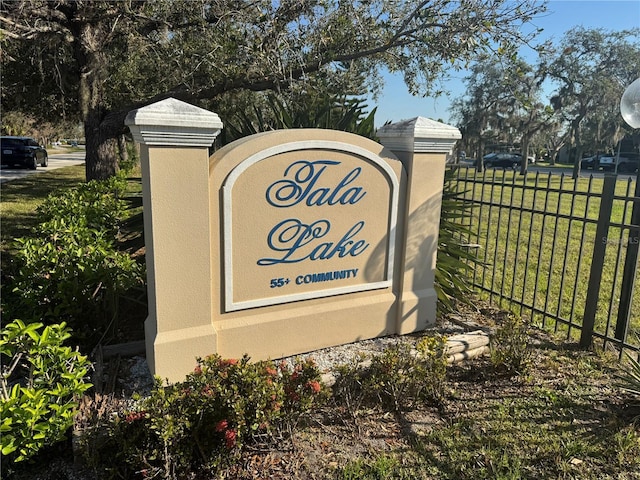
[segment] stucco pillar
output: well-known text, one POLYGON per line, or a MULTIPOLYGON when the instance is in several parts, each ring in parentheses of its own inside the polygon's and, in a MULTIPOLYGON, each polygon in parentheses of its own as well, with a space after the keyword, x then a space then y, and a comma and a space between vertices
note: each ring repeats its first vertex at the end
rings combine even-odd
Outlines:
POLYGON ((141 158, 149 313, 145 323, 145 332, 147 360, 152 374, 175 381, 183 379, 172 372, 189 372, 193 367, 197 356, 205 356, 217 350, 217 336, 211 321, 212 309, 210 224, 209 149, 223 126, 217 114, 171 98, 130 112, 125 121, 132 133, 135 141, 141 143, 141 158))
POLYGON ((398 256, 401 261, 398 297, 399 303, 397 333, 404 334, 421 330, 435 323, 436 317, 437 296, 434 286, 440 215, 446 158, 461 135, 457 128, 422 117, 418 117, 382 127, 376 132, 382 144, 390 150, 403 162, 407 175, 406 205, 400 214, 404 216, 405 236, 404 250, 398 256))

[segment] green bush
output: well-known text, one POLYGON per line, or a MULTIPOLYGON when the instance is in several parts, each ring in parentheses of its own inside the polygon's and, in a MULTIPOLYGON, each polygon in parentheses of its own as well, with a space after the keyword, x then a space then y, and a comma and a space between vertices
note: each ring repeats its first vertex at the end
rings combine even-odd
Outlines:
POLYGON ((352 364, 342 366, 337 369, 337 378, 333 389, 335 401, 356 418, 360 405, 379 406, 386 410, 402 411, 421 403, 440 403, 444 396, 447 360, 445 352, 446 340, 440 336, 423 338, 416 346, 415 351, 409 342, 402 342, 387 348, 379 355, 372 356, 370 363, 362 357, 352 364))
POLYGON ((78 397, 91 386, 84 380, 90 365, 86 358, 62 343, 72 335, 64 323, 45 327, 40 323, 26 324, 16 319, 1 330, 0 351, 2 357, 1 402, 0 406, 1 420, 0 428, 2 453, 3 457, 17 461, 28 459, 44 446, 53 444, 62 439, 65 433, 73 423, 73 417, 78 405, 78 397))
POLYGON ((392 407, 395 411, 400 411, 422 402, 432 402, 437 403, 443 399, 446 370, 445 339, 439 337, 426 337, 415 346, 417 351, 413 352, 410 344, 404 342, 388 348, 380 355, 373 357, 369 371, 369 375, 365 383, 366 388, 370 388, 384 406, 392 407))
POLYGON ((73 227, 86 227, 104 236, 108 235, 114 238, 118 231, 118 226, 127 209, 127 203, 123 199, 126 190, 127 182, 123 172, 104 181, 92 181, 81 185, 75 188, 61 191, 49 196, 42 205, 38 207, 37 214, 40 225, 35 232, 47 235, 54 235, 62 229, 73 227))
POLYGON ((101 182, 90 182, 75 189, 70 189, 50 196, 38 210, 39 224, 29 237, 16 239, 17 250, 14 258, 15 276, 3 290, 9 290, 9 295, 3 295, 4 309, 10 318, 20 317, 47 323, 66 322, 73 328, 78 339, 86 339, 104 334, 105 329, 117 313, 119 296, 131 288, 144 283, 144 268, 125 253, 117 250, 116 237, 120 220, 124 215, 126 204, 121 198, 127 182, 122 177, 117 177, 101 182))
POLYGON ((247 355, 239 360, 222 358, 216 355, 198 360, 195 370, 182 382, 164 387, 158 383, 150 396, 140 401, 136 408, 114 418, 109 426, 110 437, 97 454, 89 439, 84 439, 89 462, 113 476, 126 476, 132 472, 145 471, 149 478, 180 478, 190 472, 213 472, 220 466, 236 457, 243 445, 255 442, 267 442, 288 432, 300 416, 313 407, 322 396, 319 371, 312 362, 298 362, 291 370, 284 364, 277 365, 270 361, 251 363, 247 355))
POLYGON ((531 351, 529 347, 529 326, 522 318, 513 314, 507 314, 498 327, 497 326, 495 334, 491 337, 490 348, 491 362, 497 370, 512 374, 522 374, 526 373, 530 365, 531 355, 531 351))
POLYGON ((116 251, 112 241, 88 228, 75 226, 59 230, 57 234, 42 238, 38 237, 23 238, 17 241, 20 246, 16 258, 20 265, 17 276, 12 286, 16 301, 15 310, 34 319, 48 322, 64 320, 85 336, 91 335, 93 329, 101 329, 117 310, 117 296, 130 288, 143 283, 143 267, 125 253, 116 251))

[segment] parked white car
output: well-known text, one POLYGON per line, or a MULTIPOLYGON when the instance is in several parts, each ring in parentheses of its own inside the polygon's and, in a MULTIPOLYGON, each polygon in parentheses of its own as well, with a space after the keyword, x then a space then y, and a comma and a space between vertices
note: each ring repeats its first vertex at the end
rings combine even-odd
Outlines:
POLYGON ((604 171, 613 171, 615 170, 620 173, 634 173, 639 167, 640 155, 636 153, 621 153, 619 157, 616 155, 608 155, 600 157, 599 162, 599 167, 604 171), (617 170, 615 169, 617 164, 617 170))
POLYGON ((600 157, 598 165, 603 171, 613 171, 615 170, 616 162, 616 156, 606 155, 600 157))

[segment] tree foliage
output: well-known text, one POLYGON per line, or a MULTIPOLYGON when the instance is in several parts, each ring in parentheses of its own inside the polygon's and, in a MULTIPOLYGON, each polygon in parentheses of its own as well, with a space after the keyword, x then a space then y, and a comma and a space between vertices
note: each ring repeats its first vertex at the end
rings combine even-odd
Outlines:
MULTIPOLYGON (((498 136, 505 126, 503 121, 508 113, 505 108, 512 98, 503 83, 504 75, 504 69, 492 58, 487 56, 474 63, 470 68, 470 73, 465 79, 467 87, 466 95, 453 101, 452 109, 454 117, 458 120, 459 126, 473 156, 478 159, 482 159, 485 147, 490 142, 499 142, 498 136)), ((482 170, 482 162, 478 161, 478 167, 482 170)))
MULTIPOLYGON (((552 103, 569 127, 569 132, 577 149, 574 161, 574 176, 578 176, 583 149, 585 126, 600 128, 605 124, 609 130, 610 147, 621 138, 626 127, 619 113, 619 102, 626 86, 636 79, 640 70, 640 29, 615 31, 606 31, 602 29, 586 29, 581 26, 568 31, 558 46, 548 48, 548 52, 541 57, 541 68, 556 87, 555 95, 551 99, 552 103)), ((596 143, 601 143, 598 138, 599 132, 596 136, 596 143)))
MULTIPOLYGON (((341 1, 337 0, 258 0, 250 3, 237 0, 57 0, 1 0, 0 9, 2 24, 3 64, 6 79, 1 90, 4 107, 19 111, 34 106, 19 90, 48 94, 56 105, 57 114, 76 115, 84 122, 87 147, 87 179, 104 178, 116 172, 115 139, 124 131, 123 120, 128 111, 149 102, 170 96, 215 108, 228 102, 228 96, 241 91, 284 91, 319 77, 337 79, 329 83, 364 82, 374 91, 378 88, 377 70, 383 66, 394 72, 402 72, 410 92, 424 94, 436 91, 443 74, 449 67, 463 65, 484 49, 526 41, 519 27, 544 9, 544 5, 534 0, 485 0, 481 2, 451 2, 447 0, 413 0, 399 3, 382 0, 341 1), (21 76, 23 64, 28 66, 28 77, 21 76)), ((47 109, 32 109, 40 115, 55 114, 47 109)))
MULTIPOLYGON (((467 147, 476 153, 477 158, 482 158, 489 143, 517 144, 525 158, 530 142, 537 141, 540 150, 544 147, 553 158, 562 146, 570 141, 576 148, 576 164, 578 168, 582 150, 602 151, 611 150, 629 129, 625 126, 619 113, 619 102, 624 88, 634 80, 640 70, 640 30, 610 32, 599 29, 586 29, 580 27, 569 30, 556 46, 551 42, 539 46, 539 59, 534 66, 514 55, 504 55, 498 58, 482 57, 471 65, 466 81, 467 88, 465 94, 453 102, 452 111, 463 133, 467 147)), ((523 161, 523 173, 527 168, 523 161)))
MULTIPOLYGON (((481 159, 490 143, 514 146, 518 142, 523 159, 521 172, 526 173, 530 139, 537 133, 554 125, 552 108, 544 105, 541 99, 540 75, 522 59, 515 55, 506 55, 497 59, 485 56, 472 65, 470 74, 466 77, 467 89, 466 94, 454 102, 452 109, 465 135, 470 137, 466 140, 477 158, 481 159)), ((476 166, 481 170, 483 166, 480 160, 476 166)))

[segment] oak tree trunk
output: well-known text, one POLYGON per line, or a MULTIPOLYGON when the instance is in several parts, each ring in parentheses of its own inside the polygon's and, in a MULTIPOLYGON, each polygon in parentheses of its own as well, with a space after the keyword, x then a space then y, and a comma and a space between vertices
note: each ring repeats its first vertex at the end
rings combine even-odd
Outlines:
POLYGON ((89 115, 85 120, 85 131, 86 149, 85 172, 87 181, 96 180, 103 180, 115 175, 118 170, 117 154, 116 153, 117 140, 112 136, 108 130, 102 128, 102 115, 95 113, 89 115))
POLYGON ((93 25, 89 22, 82 22, 74 26, 77 30, 74 45, 74 55, 80 67, 79 100, 84 126, 86 146, 85 172, 87 181, 107 179, 117 173, 116 136, 104 123, 107 113, 104 107, 104 86, 107 76, 106 72, 107 62, 104 52, 104 47, 108 34, 99 25, 93 25))

